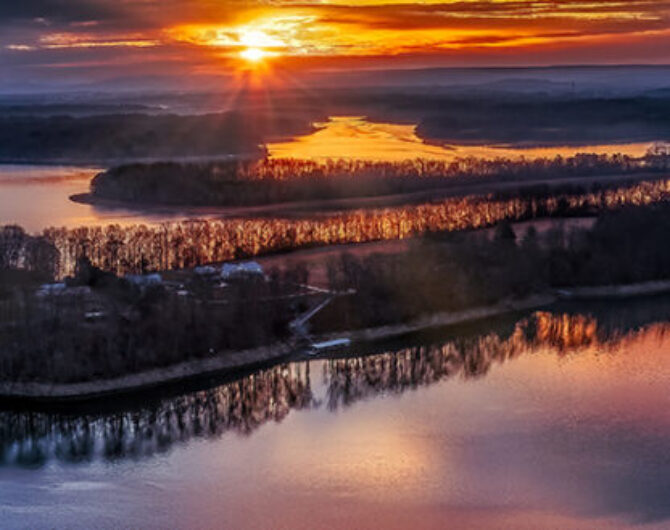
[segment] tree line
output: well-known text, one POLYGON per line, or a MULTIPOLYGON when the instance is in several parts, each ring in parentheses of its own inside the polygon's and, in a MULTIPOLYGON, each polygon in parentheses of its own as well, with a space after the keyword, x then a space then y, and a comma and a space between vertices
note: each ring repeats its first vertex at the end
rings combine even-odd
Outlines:
POLYGON ((645 157, 635 158, 620 154, 610 155, 582 154, 567 158, 505 159, 486 160, 472 157, 448 161, 416 159, 399 162, 382 162, 355 160, 334 160, 322 162, 292 159, 265 159, 253 161, 223 161, 199 163, 164 162, 148 164, 132 164, 115 167, 99 174, 92 180, 91 191, 94 197, 138 203, 157 204, 244 206, 296 201, 303 201, 397 194, 491 181, 543 179, 552 179, 577 176, 582 177, 624 174, 639 172, 662 172, 670 169, 670 156, 660 150, 651 150, 645 157))
POLYGON ((218 262, 313 246, 354 243, 407 238, 433 232, 466 230, 490 226, 502 220, 517 221, 549 216, 595 214, 628 205, 643 205, 664 201, 670 198, 670 180, 661 179, 627 184, 571 187, 563 189, 542 187, 517 194, 503 194, 445 199, 439 202, 393 208, 361 210, 308 218, 254 218, 183 221, 156 226, 134 225, 129 226, 109 225, 105 227, 49 228, 41 236, 58 250, 58 262, 53 266, 60 277, 71 274, 78 257, 87 256, 97 267, 119 274, 187 268, 211 262, 218 262))

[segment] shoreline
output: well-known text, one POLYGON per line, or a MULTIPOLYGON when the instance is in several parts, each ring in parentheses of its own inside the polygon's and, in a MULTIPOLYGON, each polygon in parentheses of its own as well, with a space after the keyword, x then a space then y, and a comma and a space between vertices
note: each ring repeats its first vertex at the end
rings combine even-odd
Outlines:
MULTIPOLYGON (((223 352, 211 358, 186 361, 173 365, 109 379, 72 383, 0 382, 0 400, 38 403, 47 401, 54 402, 80 402, 92 399, 139 392, 186 381, 193 379, 274 365, 281 362, 304 360, 305 354, 287 343, 280 342, 265 346, 247 350, 223 352)), ((347 338, 354 342, 371 342, 400 336, 434 328, 454 326, 472 323, 507 314, 550 306, 560 300, 619 299, 666 294, 670 292, 670 279, 632 284, 560 289, 554 292, 535 295, 519 300, 505 300, 489 306, 482 306, 455 312, 442 312, 417 318, 412 322, 322 334, 314 341, 347 338)))
POLYGON ((662 294, 670 292, 670 280, 660 280, 618 285, 590 286, 559 289, 555 293, 559 299, 574 300, 605 299, 623 299, 631 297, 662 294))
POLYGON ((146 390, 196 377, 202 377, 222 372, 246 369, 281 360, 294 351, 287 344, 276 343, 272 345, 234 352, 228 351, 209 358, 186 361, 166 367, 156 368, 133 374, 129 374, 109 379, 71 383, 11 382, 0 382, 0 399, 39 401, 49 400, 68 401, 77 401, 123 393, 128 393, 140 390, 146 390))
POLYGON ((552 305, 558 299, 552 294, 542 294, 532 296, 519 300, 505 300, 489 306, 477 307, 456 312, 441 312, 420 317, 408 323, 394 324, 348 331, 329 333, 318 338, 321 340, 329 340, 342 337, 347 338, 354 342, 374 341, 391 338, 433 328, 453 326, 475 322, 511 313, 552 305))

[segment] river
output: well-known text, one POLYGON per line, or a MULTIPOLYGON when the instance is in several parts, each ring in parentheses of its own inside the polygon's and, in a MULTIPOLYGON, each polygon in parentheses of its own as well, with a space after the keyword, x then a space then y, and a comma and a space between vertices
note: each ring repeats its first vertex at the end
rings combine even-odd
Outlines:
POLYGON ((446 330, 382 344, 360 345, 346 357, 289 363, 236 378, 209 382, 196 391, 174 390, 145 398, 92 405, 78 412, 6 410, 0 412, 0 521, 7 528, 284 528, 291 529, 408 528, 631 528, 667 528, 670 521, 670 355, 670 298, 651 298, 617 304, 554 307, 551 311, 511 317, 456 330, 446 330))

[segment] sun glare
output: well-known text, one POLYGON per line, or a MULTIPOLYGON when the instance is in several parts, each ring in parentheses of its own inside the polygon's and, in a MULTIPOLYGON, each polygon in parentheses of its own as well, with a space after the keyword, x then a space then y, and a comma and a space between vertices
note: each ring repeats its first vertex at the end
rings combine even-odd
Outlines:
POLYGON ((241 51, 239 54, 241 58, 252 63, 257 63, 268 57, 269 53, 259 48, 250 47, 252 48, 247 48, 241 51))

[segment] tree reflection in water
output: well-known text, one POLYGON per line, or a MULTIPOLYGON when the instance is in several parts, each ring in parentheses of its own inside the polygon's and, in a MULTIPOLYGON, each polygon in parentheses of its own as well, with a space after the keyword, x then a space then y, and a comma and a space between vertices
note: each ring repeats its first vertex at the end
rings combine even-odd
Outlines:
POLYGON ((292 410, 311 406, 313 401, 310 384, 309 367, 300 363, 275 367, 216 388, 165 400, 153 407, 130 412, 105 415, 67 416, 43 413, 0 412, 0 458, 3 463, 37 467, 52 458, 68 462, 89 461, 99 456, 106 459, 135 458, 149 456, 169 449, 172 445, 195 438, 217 437, 229 430, 246 435, 268 421, 281 421, 292 410))
MULTIPOLYGON (((321 402, 313 396, 310 375, 310 362, 280 365, 212 389, 163 400, 157 404, 138 410, 108 414, 74 416, 50 413, 11 411, 0 412, 0 464, 39 467, 52 459, 64 462, 85 462, 100 458, 111 460, 148 457, 195 438, 219 437, 227 431, 247 435, 265 423, 284 419, 291 410, 320 406, 321 402)), ((649 336, 663 336, 670 331, 670 322, 657 323, 631 329, 620 322, 599 323, 593 316, 538 312, 516 323, 511 334, 490 333, 472 337, 454 339, 438 345, 419 346, 373 355, 323 361, 323 373, 326 390, 325 403, 329 410, 336 410, 366 398, 387 393, 399 393, 455 376, 472 379, 484 376, 493 366, 522 355, 546 351, 559 355, 573 354, 591 348, 607 351, 624 348, 631 343, 649 336)))

